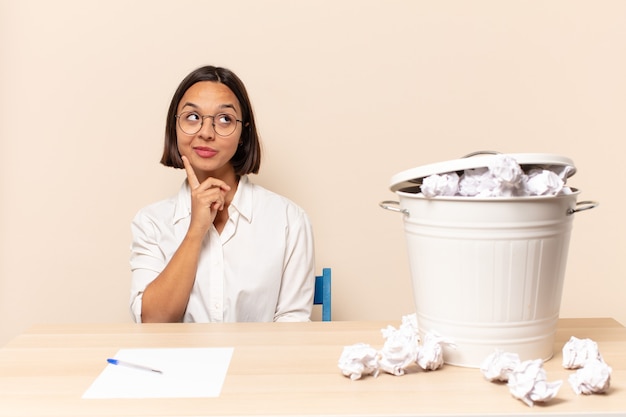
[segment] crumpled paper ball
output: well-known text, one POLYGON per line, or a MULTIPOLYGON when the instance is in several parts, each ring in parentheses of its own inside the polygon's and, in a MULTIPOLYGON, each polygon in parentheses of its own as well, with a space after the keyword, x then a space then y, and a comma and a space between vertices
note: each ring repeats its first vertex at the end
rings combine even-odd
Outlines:
POLYGON ((563 355, 562 364, 565 369, 576 369, 581 368, 590 360, 599 359, 601 358, 597 343, 588 338, 580 339, 572 335, 568 342, 566 342, 562 350, 562 357, 563 355))
POLYGON ((348 377, 352 380, 360 379, 362 376, 369 375, 378 376, 379 371, 378 356, 378 351, 369 345, 364 343, 358 343, 350 346, 345 346, 339 359, 338 365, 341 370, 343 375, 348 377))
POLYGON ((592 358, 586 362, 584 366, 571 375, 568 380, 572 388, 576 394, 597 394, 606 392, 610 386, 610 377, 613 369, 607 365, 601 358, 592 358))
POLYGON ((398 376, 404 375, 406 368, 416 361, 419 344, 419 337, 417 329, 416 320, 414 321, 408 316, 404 316, 400 327, 396 329, 392 326, 388 326, 380 331, 385 339, 383 347, 379 353, 379 365, 382 370, 388 373, 398 376))
POLYGON ((522 401, 529 406, 533 406, 535 402, 544 402, 548 401, 556 396, 561 386, 563 381, 548 382, 545 371, 543 368, 543 362, 540 358, 535 360, 529 360, 522 362, 516 366, 514 370, 510 373, 507 385, 512 396, 522 401))
POLYGON ((444 363, 443 352, 443 344, 448 345, 454 348, 454 344, 436 333, 432 332, 429 332, 424 335, 424 340, 422 346, 419 348, 416 361, 421 368, 428 371, 436 370, 442 367, 444 363))
POLYGON ((524 190, 524 181, 526 180, 526 176, 524 172, 515 160, 511 157, 507 155, 502 154, 496 156, 488 167, 489 172, 497 186, 491 193, 494 196, 512 196, 519 195, 521 190, 524 190))
POLYGON ((498 184, 490 173, 488 168, 477 168, 475 169, 469 169, 464 172, 459 181, 459 195, 473 197, 485 197, 492 196, 492 191, 497 188, 498 184))
POLYGON ((515 353, 505 352, 497 348, 492 354, 488 355, 482 363, 480 367, 481 372, 487 381, 499 381, 506 382, 509 380, 509 376, 521 362, 519 355, 515 353))
POLYGON ((459 176, 455 173, 451 173, 447 174, 435 174, 424 178, 421 187, 421 191, 426 197, 443 196, 453 196, 457 194, 459 185, 459 176))
POLYGON ((529 172, 525 185, 526 189, 525 194, 530 195, 544 196, 545 195, 558 195, 564 188, 564 181, 555 172, 547 170, 533 170, 529 172))

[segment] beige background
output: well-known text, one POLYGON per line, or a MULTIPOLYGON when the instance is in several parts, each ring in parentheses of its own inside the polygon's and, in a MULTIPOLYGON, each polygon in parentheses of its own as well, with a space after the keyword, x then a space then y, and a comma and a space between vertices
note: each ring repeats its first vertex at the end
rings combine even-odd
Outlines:
POLYGON ((579 170, 570 183, 583 191, 580 199, 600 200, 599 208, 576 215, 561 312, 563 317, 612 316, 626 324, 625 236, 624 156, 621 152, 626 135, 626 1, 507 1, 293 0, 251 1, 0 0, 0 345, 33 323, 128 321, 130 219, 140 207, 176 193, 184 173, 159 165, 165 113, 172 93, 183 76, 200 65, 215 64, 232 68, 246 82, 258 117, 265 150, 264 166, 255 181, 294 200, 308 211, 315 229, 318 268, 333 267, 333 315, 336 320, 369 319, 395 320, 414 310, 401 216, 379 209, 378 201, 396 198, 387 188, 392 175, 418 165, 453 159, 475 150, 554 153, 571 157, 579 170))

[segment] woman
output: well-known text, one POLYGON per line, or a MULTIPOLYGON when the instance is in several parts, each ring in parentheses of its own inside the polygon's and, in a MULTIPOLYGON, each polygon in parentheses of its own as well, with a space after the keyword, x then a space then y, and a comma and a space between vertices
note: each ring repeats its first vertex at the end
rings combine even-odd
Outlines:
POLYGON ((314 288, 314 251, 311 225, 305 212, 291 201, 250 182, 247 175, 259 172, 261 149, 251 105, 244 85, 234 73, 224 68, 206 66, 193 71, 181 82, 172 99, 167 116, 164 150, 161 164, 186 170, 187 178, 176 196, 149 206, 139 211, 132 223, 131 268, 132 272, 131 307, 133 318, 138 322, 285 321, 310 321, 314 288))

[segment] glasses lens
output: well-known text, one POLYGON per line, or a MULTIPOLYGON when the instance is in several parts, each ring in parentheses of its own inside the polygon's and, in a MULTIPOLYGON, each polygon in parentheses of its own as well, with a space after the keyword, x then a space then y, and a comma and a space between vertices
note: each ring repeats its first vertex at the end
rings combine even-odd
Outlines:
POLYGON ((202 125, 202 117, 198 113, 194 112, 186 112, 178 115, 178 122, 179 126, 183 132, 187 134, 192 135, 196 133, 201 129, 202 125))
POLYGON ((235 131, 237 124, 237 120, 235 116, 227 113, 224 113, 213 116, 213 124, 216 134, 223 136, 227 136, 231 134, 235 131))

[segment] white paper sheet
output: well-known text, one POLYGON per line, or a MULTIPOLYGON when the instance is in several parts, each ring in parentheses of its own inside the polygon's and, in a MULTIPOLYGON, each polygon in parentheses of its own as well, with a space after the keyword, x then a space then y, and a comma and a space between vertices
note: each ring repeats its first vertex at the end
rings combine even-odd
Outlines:
MULTIPOLYGON (((136 349, 120 349, 113 358, 146 366, 162 371, 162 373, 153 372, 131 368, 125 366, 108 364, 102 372, 84 394, 83 399, 126 398, 182 398, 219 397, 233 352, 233 348, 158 348, 136 349)), ((106 365, 106 357, 101 359, 106 365)))

